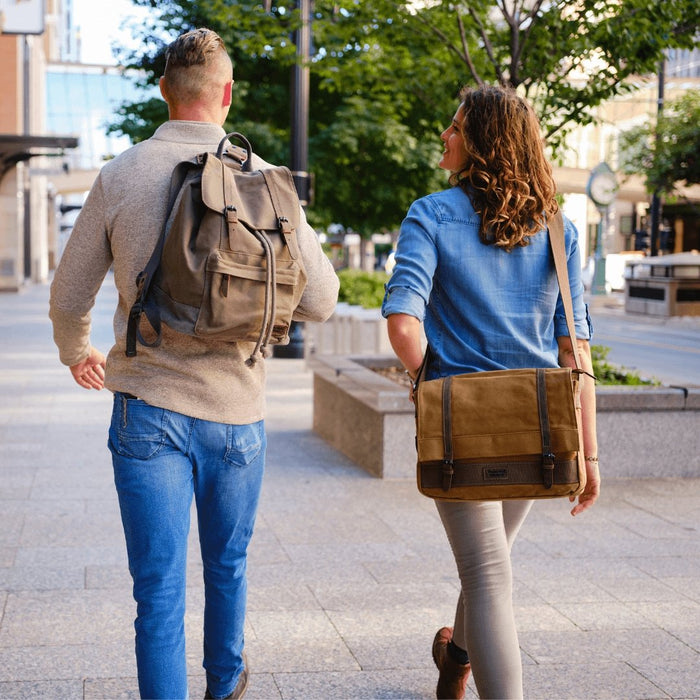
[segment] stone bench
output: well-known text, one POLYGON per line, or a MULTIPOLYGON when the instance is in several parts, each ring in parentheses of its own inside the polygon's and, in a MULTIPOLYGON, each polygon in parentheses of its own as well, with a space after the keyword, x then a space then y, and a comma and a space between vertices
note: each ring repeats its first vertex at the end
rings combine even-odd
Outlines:
MULTIPOLYGON (((313 372, 313 431, 376 478, 412 478, 415 474, 415 441, 414 410, 406 388, 367 367, 396 367, 394 355, 315 355, 307 360, 313 372)), ((598 386, 597 391, 599 452, 601 459, 601 474, 610 477, 700 477, 700 387, 652 387, 598 386)))

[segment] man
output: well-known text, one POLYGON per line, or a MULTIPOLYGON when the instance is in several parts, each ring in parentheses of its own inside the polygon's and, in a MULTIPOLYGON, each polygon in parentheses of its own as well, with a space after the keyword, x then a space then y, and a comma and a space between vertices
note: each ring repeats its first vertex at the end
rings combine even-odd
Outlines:
MULTIPOLYGON (((266 441, 263 423, 265 363, 245 364, 253 344, 206 341, 163 328, 162 344, 156 348, 142 347, 134 359, 124 356, 128 312, 136 296, 136 275, 145 267, 165 220, 171 173, 177 163, 205 151, 214 151, 225 134, 223 127, 232 99, 232 63, 218 34, 204 28, 181 35, 167 48, 165 73, 159 84, 169 110, 169 119, 149 138, 104 166, 89 194, 64 253, 51 288, 50 314, 61 361, 68 366, 76 382, 87 390, 106 387, 115 393, 109 441, 137 608, 136 651, 140 693, 143 698, 186 698, 187 692, 184 627, 186 559, 190 506, 193 495, 196 503, 205 584, 204 655, 208 698, 242 697, 249 678, 242 646, 246 598, 246 550, 252 533, 262 479, 266 441), (114 319, 115 343, 106 359, 90 342, 90 308, 111 265, 119 297, 114 319)), ((308 281, 294 319, 323 321, 333 312, 339 282, 303 212, 297 234, 308 281)), ((253 168, 265 168, 265 162, 254 156, 253 168)))

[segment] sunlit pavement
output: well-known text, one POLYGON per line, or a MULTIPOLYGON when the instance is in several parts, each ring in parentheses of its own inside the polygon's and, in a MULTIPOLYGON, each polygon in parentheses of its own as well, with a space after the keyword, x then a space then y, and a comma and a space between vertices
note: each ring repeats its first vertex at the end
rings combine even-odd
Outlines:
MULTIPOLYGON (((250 551, 246 646, 252 674, 247 698, 434 698, 436 674, 429 651, 436 628, 450 624, 458 592, 454 563, 432 502, 417 494, 413 480, 375 480, 312 433, 312 377, 303 360, 274 359, 268 361, 268 466, 256 532, 250 551)), ((106 438, 112 396, 80 389, 58 360, 47 315, 48 286, 40 285, 0 296, 0 698, 137 698, 133 649, 133 602, 106 438)), ((595 510, 573 519, 566 500, 537 503, 514 548, 514 591, 527 698, 700 698, 700 478, 670 479, 608 479, 595 510)), ((201 570, 194 531, 189 564, 187 630, 191 698, 203 697, 201 570)), ((114 290, 107 287, 95 312, 95 343, 108 349, 114 290)))

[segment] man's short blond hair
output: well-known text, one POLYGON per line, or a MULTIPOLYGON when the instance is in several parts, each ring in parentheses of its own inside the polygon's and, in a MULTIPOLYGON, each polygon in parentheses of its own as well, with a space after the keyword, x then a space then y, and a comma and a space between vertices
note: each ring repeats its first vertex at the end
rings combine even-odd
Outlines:
POLYGON ((190 104, 216 95, 219 87, 232 78, 230 72, 231 62, 222 39, 216 32, 205 28, 199 28, 181 35, 166 48, 166 65, 164 75, 166 93, 169 100, 182 104, 190 104))

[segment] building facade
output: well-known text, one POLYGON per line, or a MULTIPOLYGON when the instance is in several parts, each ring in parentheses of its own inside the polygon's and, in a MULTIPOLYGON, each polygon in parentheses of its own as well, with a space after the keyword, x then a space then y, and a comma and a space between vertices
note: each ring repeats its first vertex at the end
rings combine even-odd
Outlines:
MULTIPOLYGON (((23 0, 20 6, 31 6, 36 16, 35 25, 4 23, 0 37, 0 89, 7 98, 0 101, 0 291, 16 291, 28 282, 46 282, 62 250, 62 232, 66 230, 104 162, 131 145, 127 137, 106 134, 109 118, 123 101, 138 99, 143 93, 136 86, 133 74, 127 75, 118 66, 86 65, 80 63, 80 29, 75 23, 72 0, 23 0)), ((9 0, 0 0, 0 17, 4 6, 9 0)))
MULTIPOLYGON (((700 90, 700 50, 669 50, 659 75, 640 78, 637 90, 605 103, 598 108, 595 123, 575 130, 568 140, 563 167, 556 169, 559 188, 565 195, 565 209, 576 221, 585 239, 585 255, 595 256, 599 233, 599 222, 604 218, 601 247, 603 256, 632 253, 647 254, 650 235, 651 196, 641 176, 624 176, 618 172, 621 134, 636 126, 654 123, 658 115, 660 94, 664 103, 670 102, 690 90, 700 90), (619 189, 608 211, 601 213, 586 195, 585 185, 593 168, 605 162, 616 172, 619 189)), ((670 203, 661 202, 660 230, 658 253, 668 254, 700 249, 698 206, 700 202, 700 186, 678 187, 678 202, 670 203)))
POLYGON ((70 0, 25 0, 21 3, 4 1, 1 9, 2 29, 0 36, 0 91, 6 98, 0 104, 0 290, 18 290, 27 280, 42 281, 47 279, 53 261, 52 238, 55 220, 49 201, 50 186, 49 177, 54 170, 61 168, 64 154, 78 146, 78 139, 72 134, 49 134, 46 129, 45 86, 47 60, 55 52, 61 51, 58 41, 61 18, 69 16, 70 0))

